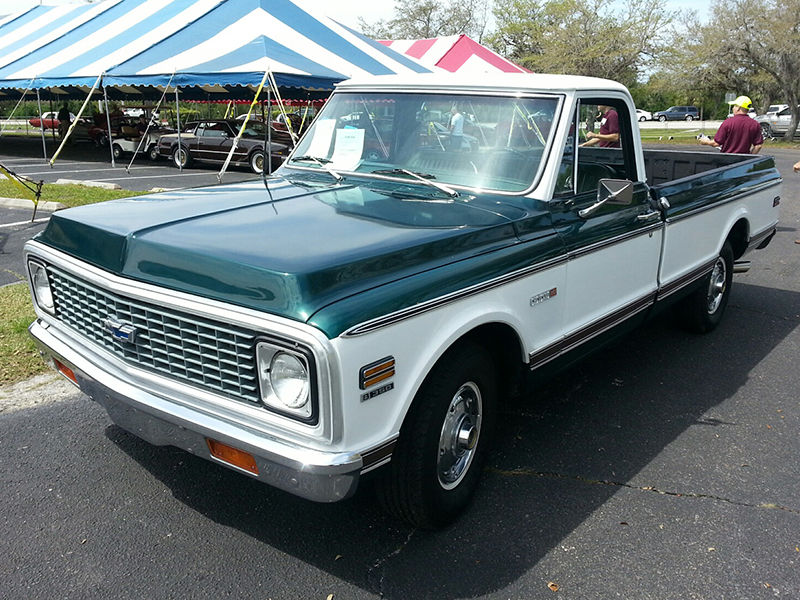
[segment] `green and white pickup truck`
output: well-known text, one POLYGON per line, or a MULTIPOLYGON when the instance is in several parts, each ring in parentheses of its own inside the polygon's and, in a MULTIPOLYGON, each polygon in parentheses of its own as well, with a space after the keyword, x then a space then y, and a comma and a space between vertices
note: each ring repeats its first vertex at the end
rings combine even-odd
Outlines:
POLYGON ((341 84, 283 167, 272 176, 240 184, 170 192, 60 211, 25 249, 37 319, 29 328, 46 360, 105 408, 115 423, 155 445, 173 445, 297 495, 324 503, 351 497, 363 475, 373 470, 381 501, 391 513, 424 528, 451 522, 465 508, 479 483, 499 404, 537 375, 566 366, 664 307, 673 306, 681 323, 698 333, 713 330, 724 314, 734 271, 747 269, 747 251, 766 246, 776 231, 781 180, 771 157, 641 149, 634 105, 626 88, 614 82, 590 78, 517 74, 466 78, 456 76, 381 77, 341 84), (618 145, 585 145, 587 128, 598 128, 598 106, 614 108, 620 125, 618 145))

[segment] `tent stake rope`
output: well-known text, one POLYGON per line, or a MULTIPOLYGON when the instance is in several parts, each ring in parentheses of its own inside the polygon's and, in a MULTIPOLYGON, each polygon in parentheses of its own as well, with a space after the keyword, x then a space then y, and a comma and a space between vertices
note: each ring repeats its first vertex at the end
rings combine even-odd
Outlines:
MULTIPOLYGON (((126 168, 128 175, 130 175, 130 170, 137 155, 141 149, 142 145, 147 139, 148 134, 152 124, 152 116, 153 112, 151 112, 151 116, 148 120, 148 123, 144 133, 141 135, 139 143, 131 158, 130 162, 126 168)), ((160 99, 155 108, 155 112, 159 112, 161 105, 165 99, 169 87, 175 75, 175 70, 169 80, 160 99)))
MULTIPOLYGON (((43 153, 45 160, 47 160, 46 139, 44 127, 44 123, 41 106, 40 90, 37 88, 36 92, 37 98, 37 102, 38 110, 40 121, 40 126, 41 136, 43 148, 43 153)), ((35 215, 35 208, 34 213, 35 215)))
MULTIPOLYGON (((0 138, 5 131, 8 125, 8 121, 14 114, 24 99, 26 94, 31 88, 35 80, 35 76, 28 86, 24 91, 22 95, 14 108, 0 131, 0 138)), ((41 113, 41 109, 39 110, 40 114, 40 125, 43 129, 44 124, 41 113)))
POLYGON ((96 90, 102 79, 104 74, 102 72, 95 82, 75 119, 72 122, 60 145, 49 162, 52 169, 54 164, 54 163, 73 131, 86 108, 95 90, 96 90))
MULTIPOLYGON (((234 138, 231 149, 228 154, 222 168, 217 176, 218 182, 221 183, 223 177, 238 146, 239 141, 244 131, 251 116, 253 109, 258 104, 258 99, 270 72, 269 68, 265 73, 258 87, 254 98, 238 132, 237 136, 234 138)), ((268 156, 271 158, 271 151, 266 147, 264 152, 266 161, 268 156)))

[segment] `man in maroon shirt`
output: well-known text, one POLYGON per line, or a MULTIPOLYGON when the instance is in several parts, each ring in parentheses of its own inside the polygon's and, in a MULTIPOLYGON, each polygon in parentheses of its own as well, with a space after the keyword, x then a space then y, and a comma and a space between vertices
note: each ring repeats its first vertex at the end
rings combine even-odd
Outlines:
POLYGON ((758 154, 763 144, 763 138, 760 126, 755 120, 749 117, 748 112, 752 105, 750 98, 745 96, 740 96, 730 103, 732 107, 733 117, 724 120, 713 139, 705 137, 699 139, 701 144, 717 147, 721 147, 722 153, 758 154))
POLYGON ((620 148, 620 133, 618 113, 611 106, 597 105, 602 115, 599 133, 595 133, 591 131, 586 133, 587 141, 581 144, 581 146, 591 146, 599 144, 600 147, 620 148))

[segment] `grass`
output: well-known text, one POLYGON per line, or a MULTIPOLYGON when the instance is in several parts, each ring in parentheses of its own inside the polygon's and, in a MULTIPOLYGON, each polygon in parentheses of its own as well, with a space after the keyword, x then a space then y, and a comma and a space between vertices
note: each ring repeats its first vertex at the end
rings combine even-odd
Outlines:
POLYGON ((0 385, 6 385, 26 380, 49 369, 39 355, 34 344, 27 331, 28 326, 36 319, 27 284, 21 282, 20 284, 12 284, 0 288, 0 385))
MULTIPOLYGON (((7 385, 23 381, 48 370, 27 331, 28 326, 36 319, 29 293, 29 287, 22 282, 0 287, 0 385, 7 385)), ((44 184, 41 201, 60 202, 70 207, 100 202, 113 199, 141 195, 148 192, 133 192, 126 190, 110 190, 74 185, 62 185, 44 184)), ((6 179, 1 179, 0 184, 0 197, 30 199, 23 191, 6 179)))
MULTIPOLYGON (((42 189, 41 201, 59 202, 69 207, 95 203, 115 199, 142 195, 150 192, 135 192, 127 190, 111 190, 75 185, 65 185, 45 184, 42 189)), ((10 181, 3 178, 0 182, 0 197, 11 198, 18 198, 30 200, 30 195, 26 194, 10 181)))

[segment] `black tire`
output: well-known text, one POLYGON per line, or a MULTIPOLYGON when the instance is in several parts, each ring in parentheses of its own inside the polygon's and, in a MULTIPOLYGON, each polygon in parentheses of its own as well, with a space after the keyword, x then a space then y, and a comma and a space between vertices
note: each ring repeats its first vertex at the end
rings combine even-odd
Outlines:
POLYGON ((190 167, 193 161, 191 156, 188 151, 184 147, 177 146, 173 149, 172 156, 172 163, 177 167, 182 168, 186 168, 190 167))
POLYGON ((390 463, 377 484, 378 497, 387 512, 420 528, 433 529, 447 525, 456 519, 470 502, 479 483, 493 432, 496 415, 497 387, 494 365, 490 355, 483 347, 471 342, 462 342, 447 351, 431 371, 417 394, 406 417, 390 463))
POLYGON ((646 119, 644 116, 640 116, 638 119, 639 122, 643 122, 647 120, 646 119))
POLYGON ((769 124, 765 123, 761 123, 760 125, 762 134, 762 137, 766 139, 771 138, 773 137, 771 128, 769 124))
POLYGON ((99 147, 103 148, 107 147, 108 143, 108 139, 106 135, 102 134, 100 135, 99 135, 96 141, 96 145, 99 147))
POLYGON ((112 152, 115 159, 120 159, 124 157, 125 153, 120 145, 116 143, 112 145, 112 152))
POLYGON ((157 161, 160 156, 157 144, 151 144, 147 151, 148 157, 151 161, 157 161))
POLYGON ((690 122, 694 120, 694 117, 691 115, 686 115, 685 120, 688 122, 690 122))
POLYGON ((734 260, 732 248, 729 242, 725 242, 712 271, 703 280, 699 288, 676 305, 675 313, 681 327, 691 332, 698 333, 708 333, 714 330, 722 320, 731 293, 734 260))
POLYGON ((256 174, 262 174, 264 170, 265 164, 265 153, 261 150, 255 150, 250 156, 249 160, 249 164, 251 171, 256 174))
POLYGON ((664 122, 666 121, 666 117, 663 115, 662 115, 658 117, 658 119, 660 122, 664 122))

